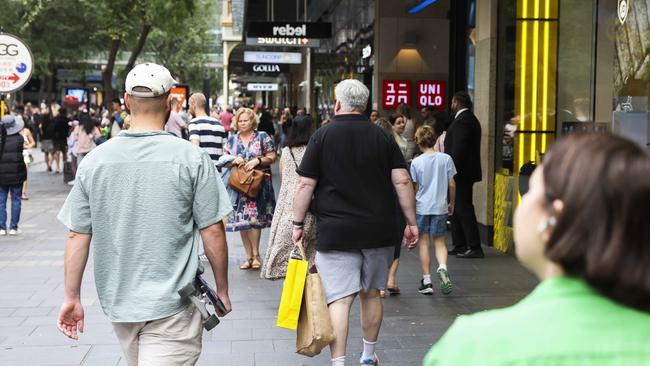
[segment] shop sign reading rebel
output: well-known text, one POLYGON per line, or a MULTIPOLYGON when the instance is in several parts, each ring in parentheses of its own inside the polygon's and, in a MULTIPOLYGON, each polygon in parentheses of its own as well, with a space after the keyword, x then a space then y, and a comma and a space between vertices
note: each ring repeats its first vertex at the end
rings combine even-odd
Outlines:
POLYGON ((281 46, 301 48, 313 48, 320 47, 320 39, 298 38, 270 37, 246 37, 246 45, 263 46, 271 47, 272 46, 281 46))
POLYGON ((382 105, 384 109, 394 109, 398 107, 398 105, 403 103, 409 105, 411 98, 411 81, 407 80, 384 80, 382 86, 382 105))
POLYGON ((331 38, 331 23, 296 22, 249 22, 247 29, 247 37, 278 37, 301 38, 331 38))
POLYGON ((244 71, 253 73, 262 74, 278 74, 289 71, 288 65, 284 64, 276 64, 254 63, 244 63, 244 71))
POLYGON ((267 63, 290 64, 302 64, 302 54, 298 52, 268 52, 248 51, 244 51, 244 62, 251 63, 267 63))
POLYGON ((0 33, 0 93, 10 93, 19 90, 30 80, 33 69, 33 58, 30 49, 26 44, 16 37, 5 33, 0 33))
POLYGON ((432 106, 437 109, 443 109, 446 107, 445 94, 445 85, 444 81, 438 80, 417 81, 417 108, 420 109, 427 106, 432 106))

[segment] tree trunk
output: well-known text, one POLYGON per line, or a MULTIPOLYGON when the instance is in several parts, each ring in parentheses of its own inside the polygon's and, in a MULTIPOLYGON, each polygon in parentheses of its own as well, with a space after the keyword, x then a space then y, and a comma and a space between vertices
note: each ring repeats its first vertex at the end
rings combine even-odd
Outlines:
POLYGON ((153 27, 148 24, 143 24, 137 43, 133 49, 126 66, 122 73, 125 78, 129 71, 134 67, 136 62, 139 55, 143 49, 147 39, 148 35, 153 27))
POLYGON ((116 36, 111 39, 109 54, 107 63, 105 67, 102 71, 103 95, 103 105, 108 109, 112 100, 114 96, 114 93, 112 85, 112 77, 117 55, 121 44, 121 36, 116 36))
POLYGON ((54 95, 54 99, 52 96, 54 91, 54 76, 56 71, 54 62, 50 61, 48 64, 48 73, 46 79, 46 96, 47 104, 50 105, 50 103, 54 100, 56 100, 56 95, 54 95))

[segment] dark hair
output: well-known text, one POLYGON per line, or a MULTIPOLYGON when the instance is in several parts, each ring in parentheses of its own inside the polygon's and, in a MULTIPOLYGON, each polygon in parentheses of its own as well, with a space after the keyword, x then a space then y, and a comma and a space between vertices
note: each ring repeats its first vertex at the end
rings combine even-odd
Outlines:
MULTIPOLYGON (((397 113, 393 113, 389 115, 389 120, 388 120, 392 127, 393 126, 394 126, 397 120, 397 119, 402 118, 404 119, 404 116, 401 114, 397 113)), ((406 122, 405 120, 404 122, 406 122)))
POLYGON ((116 103, 121 105, 121 100, 118 98, 113 98, 112 101, 112 103, 116 103))
POLYGON ((311 136, 313 132, 314 121, 310 115, 301 115, 293 118, 289 131, 286 142, 286 146, 291 147, 295 147, 307 145, 311 136))
POLYGON ((82 113, 79 118, 79 123, 80 125, 87 134, 92 134, 92 133, 96 127, 95 122, 90 116, 88 113, 82 113))
POLYGON ((433 127, 435 134, 439 137, 444 132, 448 129, 449 123, 449 114, 445 111, 436 111, 433 116, 435 121, 433 127))
POLYGON ((473 105, 472 101, 468 93, 464 91, 458 91, 460 92, 456 92, 453 96, 453 99, 457 100, 462 108, 467 108, 472 109, 473 105))
POLYGON ((568 275, 584 279, 605 296, 625 305, 650 312, 650 225, 648 221, 648 208, 650 204, 650 157, 641 147, 626 139, 610 134, 572 134, 556 144, 545 157, 543 164, 544 185, 549 205, 556 199, 563 201, 563 207, 546 248, 546 257, 559 264, 568 275))
POLYGON ((402 115, 407 119, 411 119, 410 110, 407 104, 403 103, 399 104, 397 109, 396 112, 402 115))
POLYGON ((414 138, 417 145, 420 146, 430 148, 434 146, 436 142, 437 137, 433 128, 427 125, 424 125, 416 130, 414 138))

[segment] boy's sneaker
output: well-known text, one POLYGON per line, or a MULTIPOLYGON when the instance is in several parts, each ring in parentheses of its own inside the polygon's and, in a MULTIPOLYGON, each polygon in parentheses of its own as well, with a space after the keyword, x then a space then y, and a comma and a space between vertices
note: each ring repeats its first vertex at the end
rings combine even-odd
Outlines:
POLYGON ((418 290, 419 293, 426 295, 433 295, 434 292, 432 284, 424 284, 424 280, 421 280, 421 285, 418 290))
POLYGON ((372 358, 363 358, 363 354, 361 354, 360 363, 360 365, 373 365, 378 366, 379 364, 379 360, 376 354, 374 354, 372 358))
POLYGON ((7 231, 5 229, 1 229, 3 230, 0 230, 0 236, 5 236, 7 235, 7 231))
POLYGON ((15 236, 21 233, 22 232, 18 229, 12 229, 9 231, 9 235, 11 236, 15 236))
POLYGON ((440 282, 440 289, 443 294, 446 295, 450 294, 452 292, 453 286, 448 273, 446 269, 440 267, 437 271, 437 275, 440 282))

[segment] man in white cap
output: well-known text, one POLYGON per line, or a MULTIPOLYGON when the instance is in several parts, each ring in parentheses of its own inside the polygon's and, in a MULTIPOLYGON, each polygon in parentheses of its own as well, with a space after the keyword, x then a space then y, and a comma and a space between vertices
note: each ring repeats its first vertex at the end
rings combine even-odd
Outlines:
POLYGON ((65 256, 65 293, 57 324, 60 331, 70 338, 77 339, 84 326, 84 315, 80 297, 80 286, 92 238, 95 281, 102 308, 111 321, 129 365, 194 365, 199 356, 202 346, 202 318, 196 307, 182 300, 176 292, 194 279, 199 265, 198 251, 201 238, 216 281, 218 295, 225 305, 225 312, 217 311, 223 317, 231 308, 228 292, 227 261, 227 247, 222 220, 232 209, 227 193, 208 154, 195 145, 164 132, 171 102, 169 93, 174 81, 167 69, 152 62, 135 66, 126 77, 124 99, 132 114, 130 129, 96 148, 80 163, 75 184, 58 217, 70 230, 65 256))

